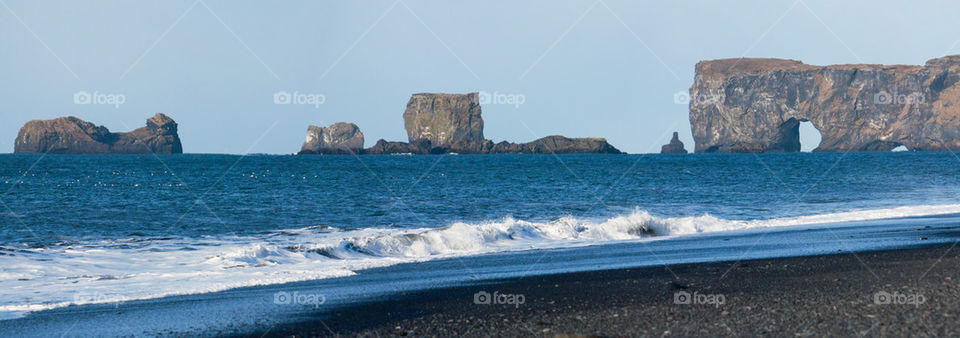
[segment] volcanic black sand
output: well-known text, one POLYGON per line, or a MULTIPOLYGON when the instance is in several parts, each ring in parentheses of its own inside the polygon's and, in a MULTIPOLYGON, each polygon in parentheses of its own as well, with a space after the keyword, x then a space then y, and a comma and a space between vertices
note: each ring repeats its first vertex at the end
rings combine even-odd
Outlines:
POLYGON ((938 246, 934 247, 850 254, 841 252, 835 255, 685 265, 550 275, 498 281, 494 284, 448 288, 406 294, 329 313, 319 313, 309 321, 270 329, 257 335, 282 336, 563 336, 862 336, 960 336, 960 247, 938 246), (476 304, 475 297, 481 291, 498 295, 497 301, 514 304, 476 304))

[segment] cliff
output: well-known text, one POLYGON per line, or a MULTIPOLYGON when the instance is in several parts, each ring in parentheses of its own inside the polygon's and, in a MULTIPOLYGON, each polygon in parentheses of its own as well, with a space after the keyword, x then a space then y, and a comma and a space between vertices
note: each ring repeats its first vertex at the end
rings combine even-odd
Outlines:
POLYGON ((864 64, 820 66, 808 65, 798 61, 777 59, 728 59, 699 62, 696 66, 695 80, 690 90, 689 117, 697 152, 797 152, 800 148, 798 127, 801 121, 809 121, 820 131, 822 140, 816 151, 860 151, 889 150, 901 145, 911 150, 937 150, 960 149, 960 85, 958 81, 960 69, 960 56, 949 56, 928 61, 924 66, 886 65, 868 65, 864 64))
POLYGON ((483 121, 481 117, 481 109, 478 99, 478 93, 458 94, 418 93, 411 96, 403 116, 406 131, 410 143, 416 143, 426 139, 436 146, 446 146, 458 141, 484 141, 483 130, 483 121))
POLYGON ((306 139, 301 149, 300 154, 343 154, 358 153, 362 151, 364 143, 364 135, 356 125, 351 123, 338 122, 328 127, 308 126, 306 139))
POLYGON ((27 122, 20 130, 15 141, 15 153, 85 154, 92 153, 145 154, 153 153, 160 154, 182 154, 182 146, 177 131, 177 122, 165 115, 159 113, 146 120, 146 126, 130 132, 112 133, 105 127, 81 120, 75 117, 62 117, 50 120, 35 120, 27 122))

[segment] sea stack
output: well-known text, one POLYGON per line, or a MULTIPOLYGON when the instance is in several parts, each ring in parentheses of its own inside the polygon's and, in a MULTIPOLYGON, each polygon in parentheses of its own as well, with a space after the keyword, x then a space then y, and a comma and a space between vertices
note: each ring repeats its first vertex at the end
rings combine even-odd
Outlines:
POLYGON ((308 126, 306 139, 300 151, 300 154, 356 154, 362 152, 364 143, 364 136, 357 125, 352 123, 338 122, 328 127, 308 126))
POLYGON ((431 146, 448 146, 459 141, 472 142, 479 142, 484 140, 483 131, 484 124, 481 115, 481 109, 478 99, 478 93, 460 94, 426 93, 419 93, 412 95, 403 114, 404 124, 410 143, 418 143, 425 140, 430 141, 431 146))
POLYGON ((798 128, 801 122, 809 121, 820 132, 822 139, 815 151, 887 151, 902 145, 911 150, 960 150, 960 54, 930 60, 924 65, 885 65, 863 64, 821 66, 809 65, 795 60, 751 58, 704 61, 697 63, 694 83, 690 89, 689 118, 697 152, 798 152, 800 148, 798 128))
POLYGON ((404 123, 409 142, 393 142, 380 139, 371 148, 361 149, 363 142, 363 135, 355 125, 347 123, 339 123, 327 128, 309 126, 307 138, 299 154, 445 154, 449 153, 468 154, 494 154, 517 153, 547 154, 588 153, 618 154, 623 153, 602 138, 570 138, 557 135, 544 137, 531 142, 518 144, 504 141, 496 143, 483 137, 483 121, 477 93, 459 94, 431 93, 420 93, 412 95, 403 114, 404 123))
POLYGON ((159 113, 146 120, 146 126, 129 132, 112 133, 105 126, 99 126, 72 116, 46 120, 35 120, 27 122, 20 130, 15 141, 15 153, 85 154, 179 154, 183 152, 181 143, 177 131, 177 123, 166 115, 159 113))
POLYGON ((673 136, 669 143, 662 146, 660 154, 686 154, 689 152, 685 148, 683 143, 679 139, 678 132, 673 132, 673 136))

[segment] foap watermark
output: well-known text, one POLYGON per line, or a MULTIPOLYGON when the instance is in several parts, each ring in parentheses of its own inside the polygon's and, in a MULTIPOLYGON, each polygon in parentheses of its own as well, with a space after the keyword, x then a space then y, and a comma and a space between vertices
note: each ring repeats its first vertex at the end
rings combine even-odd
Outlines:
POLYGON ((88 304, 111 303, 117 303, 117 307, 121 303, 128 301, 127 297, 120 295, 110 295, 98 292, 80 292, 74 294, 73 299, 74 304, 88 304))
POLYGON ((279 105, 312 105, 316 108, 325 103, 326 98, 325 95, 317 93, 302 93, 298 91, 289 92, 281 90, 273 94, 273 103, 279 105))
POLYGON ((892 293, 884 291, 881 291, 874 293, 873 297, 875 305, 913 305, 917 307, 926 302, 926 298, 922 294, 916 293, 903 293, 896 291, 892 293))
POLYGON ((297 305, 318 307, 326 302, 326 298, 324 294, 318 293, 302 293, 298 291, 292 292, 279 291, 279 292, 274 293, 274 304, 281 305, 297 305))
POLYGON ((882 90, 874 95, 874 104, 887 105, 892 104, 896 105, 921 104, 925 102, 925 95, 920 92, 912 92, 907 94, 899 93, 895 90, 892 93, 882 90))
POLYGON ((492 93, 484 91, 480 91, 478 94, 478 103, 482 105, 502 104, 503 105, 512 105, 516 108, 525 103, 526 99, 525 95, 516 93, 502 93, 495 91, 492 93))
POLYGON ((73 94, 73 98, 74 104, 83 105, 88 105, 92 104, 101 105, 112 105, 116 108, 125 103, 126 100, 125 95, 117 93, 102 93, 98 91, 89 92, 87 91, 79 91, 73 94))
POLYGON ((474 304, 481 305, 512 305, 516 308, 525 303, 525 295, 521 294, 511 294, 501 293, 495 290, 492 294, 486 291, 480 291, 474 294, 474 304))
POLYGON ((725 295, 721 294, 702 294, 698 292, 678 291, 674 293, 674 304, 681 305, 711 305, 718 307, 726 303, 725 295))
POLYGON ((679 91, 674 94, 674 103, 684 105, 690 104, 692 102, 697 105, 710 104, 714 104, 721 103, 724 97, 722 94, 704 93, 699 93, 691 96, 689 92, 685 91, 679 91))

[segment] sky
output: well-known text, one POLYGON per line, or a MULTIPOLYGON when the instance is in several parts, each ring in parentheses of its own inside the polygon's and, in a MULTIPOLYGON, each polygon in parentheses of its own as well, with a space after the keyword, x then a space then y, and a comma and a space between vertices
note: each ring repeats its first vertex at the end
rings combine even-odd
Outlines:
MULTIPOLYGON (((527 142, 543 136, 604 137, 617 148, 632 153, 657 152, 676 130, 688 149, 693 149, 687 105, 675 103, 675 94, 688 91, 693 81, 695 63, 701 60, 744 57, 790 58, 817 65, 847 63, 922 64, 931 58, 960 53, 960 25, 954 24, 960 3, 948 1, 666 1, 585 0, 581 1, 421 1, 417 0, 351 1, 289 1, 275 2, 208 0, 124 1, 0 1, 0 147, 0 152, 12 152, 17 132, 26 121, 72 115, 121 132, 136 129, 155 113, 162 112, 177 120, 185 153, 294 153, 301 148, 308 125, 327 125, 341 121, 357 123, 370 147, 379 139, 407 141, 401 116, 411 94, 422 92, 487 92, 499 101, 482 106, 486 137, 495 141, 527 142), (277 92, 290 93, 296 102, 278 105, 273 98, 277 92), (88 93, 92 99, 75 101, 76 93, 88 93)), ((803 149, 814 148, 815 129, 803 128, 801 139, 803 149)))

